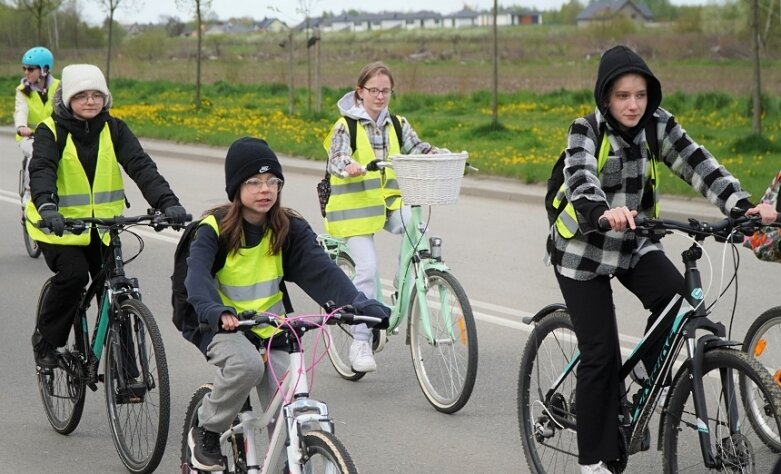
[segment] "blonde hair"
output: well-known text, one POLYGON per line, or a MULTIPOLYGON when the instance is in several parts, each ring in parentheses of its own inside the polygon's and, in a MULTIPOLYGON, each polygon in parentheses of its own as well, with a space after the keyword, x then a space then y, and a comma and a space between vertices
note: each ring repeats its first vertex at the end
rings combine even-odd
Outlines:
POLYGON ((355 92, 355 100, 357 103, 360 99, 358 93, 358 89, 363 88, 368 81, 373 78, 380 75, 386 75, 390 80, 392 90, 395 86, 395 82, 392 74, 388 66, 379 61, 368 64, 362 68, 358 77, 355 92))

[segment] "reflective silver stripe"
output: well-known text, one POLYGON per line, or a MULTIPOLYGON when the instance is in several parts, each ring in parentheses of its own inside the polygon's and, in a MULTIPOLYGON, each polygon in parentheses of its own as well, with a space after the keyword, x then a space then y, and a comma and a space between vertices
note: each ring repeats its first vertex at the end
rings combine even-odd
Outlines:
MULTIPOLYGON (((54 233, 51 229, 42 227, 38 229, 38 230, 43 233, 49 235, 54 235, 54 233)), ((67 230, 64 230, 63 236, 72 235, 77 235, 72 233, 72 231, 65 229, 67 230)))
POLYGON ((280 291, 279 287, 281 279, 276 277, 275 279, 257 283, 253 285, 239 286, 233 286, 220 282, 219 285, 220 291, 228 298, 233 301, 251 301, 272 296, 280 291))
POLYGON ((115 191, 106 191, 102 192, 94 193, 94 204, 100 204, 118 201, 124 200, 124 190, 117 190, 115 191))
POLYGON ((380 189, 381 184, 379 179, 371 179, 358 182, 339 184, 332 184, 331 193, 333 195, 340 195, 344 194, 357 193, 369 190, 380 189))
POLYGON ((399 189, 399 187, 398 183, 396 179, 393 179, 386 181, 385 186, 386 189, 399 189))
POLYGON ((396 202, 396 201, 400 199, 400 196, 391 196, 385 199, 386 207, 388 208, 392 208, 396 202))
POLYGON ((570 216, 568 212, 560 212, 559 218, 566 228, 574 235, 577 231, 579 227, 577 222, 574 218, 570 216))
POLYGON ((89 194, 75 194, 71 195, 59 195, 59 207, 68 207, 90 205, 90 198, 89 194))
POLYGON ((336 222, 344 220, 367 218, 385 215, 386 209, 384 205, 376 206, 338 211, 331 211, 327 213, 327 218, 329 222, 336 222))
POLYGON ((283 301, 281 301, 264 311, 271 313, 275 315, 282 315, 285 313, 283 301))

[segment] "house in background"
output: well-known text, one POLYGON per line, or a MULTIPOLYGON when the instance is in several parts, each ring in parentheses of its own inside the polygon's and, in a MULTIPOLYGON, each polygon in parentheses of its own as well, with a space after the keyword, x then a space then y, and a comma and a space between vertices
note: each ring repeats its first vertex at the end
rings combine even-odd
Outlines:
POLYGON ((277 18, 269 18, 267 17, 262 20, 255 23, 254 26, 255 31, 266 32, 270 32, 274 33, 288 30, 287 24, 277 18))
POLYGON ((639 25, 646 25, 652 23, 654 19, 653 15, 649 9, 645 4, 631 0, 603 0, 589 5, 576 17, 577 25, 581 27, 592 25, 596 23, 610 21, 622 16, 639 25))

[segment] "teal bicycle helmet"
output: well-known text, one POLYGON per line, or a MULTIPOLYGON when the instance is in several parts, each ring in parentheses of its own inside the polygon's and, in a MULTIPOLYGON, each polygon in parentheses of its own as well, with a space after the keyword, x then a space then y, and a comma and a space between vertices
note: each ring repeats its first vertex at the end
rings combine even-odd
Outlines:
POLYGON ((30 49, 22 55, 22 65, 35 66, 39 67, 43 71, 47 70, 52 71, 54 64, 54 57, 50 50, 44 47, 37 46, 30 49))

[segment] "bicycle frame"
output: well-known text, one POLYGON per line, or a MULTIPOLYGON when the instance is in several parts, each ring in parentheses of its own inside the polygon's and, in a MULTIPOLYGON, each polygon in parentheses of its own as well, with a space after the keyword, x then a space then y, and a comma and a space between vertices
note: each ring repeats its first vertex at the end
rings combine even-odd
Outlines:
MULTIPOLYGON (((266 474, 276 465, 286 443, 289 473, 302 474, 298 462, 304 455, 301 449, 300 436, 305 425, 314 423, 318 424, 321 430, 333 433, 333 423, 328 413, 327 404, 308 398, 309 384, 304 355, 297 340, 293 337, 290 342, 288 369, 284 375, 281 388, 277 390, 261 417, 252 410, 248 399, 239 415, 240 423, 231 427, 220 436, 220 445, 230 442, 230 438, 236 434, 242 434, 245 440, 247 469, 248 474, 266 474), (264 427, 268 427, 274 422, 270 433, 269 446, 263 459, 262 465, 258 464, 259 458, 256 452, 256 437, 264 427)), ((228 465, 229 470, 235 469, 233 465, 228 465)), ((228 455, 229 464, 233 462, 228 455)))
MULTIPOLYGON (((700 244, 705 238, 699 235, 694 243, 682 253, 685 269, 685 296, 676 295, 656 318, 652 326, 637 344, 619 370, 622 408, 628 396, 624 382, 641 359, 650 349, 652 343, 663 337, 665 342, 655 363, 628 410, 624 410, 622 423, 629 440, 627 454, 631 455, 641 450, 644 435, 660 392, 662 381, 672 373, 673 366, 685 345, 686 357, 691 365, 693 379, 692 392, 696 415, 699 420, 708 420, 708 415, 702 381, 703 371, 702 362, 704 353, 711 348, 741 345, 737 342, 727 340, 724 324, 708 319, 703 298, 702 285, 696 262, 702 255, 700 244), (698 330, 704 330, 712 334, 695 337, 698 330)), ((710 442, 710 432, 704 424, 698 430, 703 461, 708 468, 718 467, 710 442)), ((547 391, 544 400, 548 403, 561 384, 575 369, 581 357, 578 350, 567 364, 564 371, 547 391)), ((737 401, 731 373, 726 372, 722 376, 729 407, 736 406, 737 401)), ((548 314, 566 307, 551 304, 532 317, 524 320, 528 323, 538 322, 548 314)), ((576 423, 566 417, 558 416, 554 410, 546 410, 559 426, 570 429, 576 429, 576 423)), ((729 421, 730 434, 739 431, 734 414, 730 412, 729 421)), ((662 448, 662 430, 658 432, 658 449, 662 448)), ((666 414, 663 410, 660 421, 660 426, 664 425, 666 414)))
MULTIPOLYGON (((87 368, 87 384, 94 392, 97 388, 97 383, 99 379, 98 369, 107 337, 114 320, 115 306, 120 299, 131 298, 141 300, 141 296, 136 278, 129 278, 125 276, 124 265, 119 231, 112 227, 109 231, 110 239, 110 244, 104 255, 103 266, 104 277, 92 281, 86 291, 82 293, 76 317, 80 322, 81 334, 83 346, 87 352, 84 356, 84 362, 87 368), (87 313, 93 298, 100 293, 102 288, 102 295, 98 304, 98 311, 91 339, 89 337, 87 313)), ((145 347, 140 347, 140 362, 144 382, 149 384, 152 379, 149 374, 145 347)), ((127 381, 120 377, 117 381, 119 389, 124 389, 127 381)), ((116 362, 121 371, 124 362, 120 356, 116 362)), ((113 343, 120 344, 120 339, 118 335, 112 338, 113 343)), ((144 338, 139 338, 139 344, 144 344, 144 338)), ((117 350, 115 354, 121 353, 117 350)))
MULTIPOLYGON (((391 311, 388 330, 394 334, 398 333, 399 327, 411 309, 412 295, 416 294, 421 319, 426 337, 431 343, 435 342, 432 334, 430 320, 428 304, 425 297, 426 291, 426 272, 429 268, 445 272, 449 270, 442 260, 431 251, 431 244, 425 236, 426 225, 423 221, 421 206, 410 206, 411 214, 410 222, 405 224, 400 246, 399 265, 399 285, 396 297, 391 299, 390 305, 391 311)), ((349 249, 344 239, 327 235, 317 236, 323 247, 334 259, 341 254, 350 255, 349 249)), ((376 299, 384 302, 382 296, 381 286, 378 278, 376 282, 376 299)), ((437 236, 430 239, 437 239, 435 245, 441 247, 441 240, 437 236)), ((450 315, 446 314, 448 320, 447 329, 451 328, 450 315)), ((442 308, 448 308, 443 303, 442 308)))

